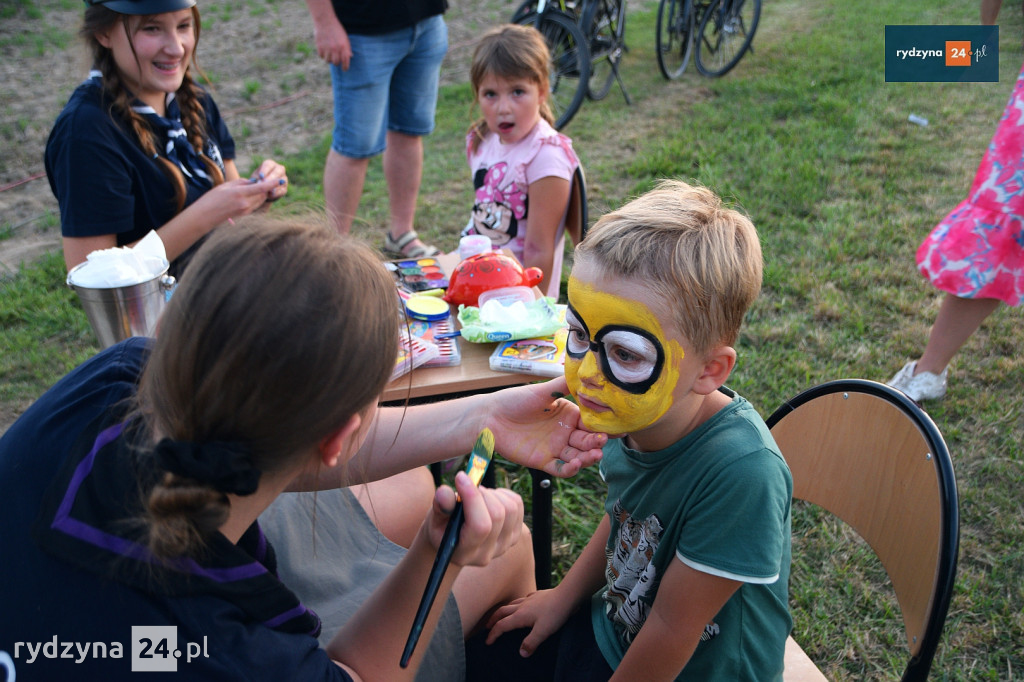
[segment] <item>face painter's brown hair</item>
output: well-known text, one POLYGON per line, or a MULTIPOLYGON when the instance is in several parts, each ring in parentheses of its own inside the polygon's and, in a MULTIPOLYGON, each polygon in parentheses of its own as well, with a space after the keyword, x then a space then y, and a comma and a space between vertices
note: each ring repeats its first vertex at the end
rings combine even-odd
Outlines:
MULTIPOLYGON (((137 408, 152 439, 166 438, 196 444, 218 441, 241 444, 251 455, 254 467, 264 475, 290 469, 305 458, 312 459, 321 441, 376 403, 394 369, 399 342, 394 283, 377 256, 367 245, 339 234, 322 220, 274 220, 253 216, 228 229, 216 230, 201 248, 161 318, 156 342, 140 383, 137 408)), ((208 485, 166 472, 150 495, 144 523, 148 527, 151 551, 158 557, 192 556, 202 545, 202 540, 227 519, 228 498, 208 485)))
MULTIPOLYGON (((158 153, 161 143, 144 117, 132 109, 133 94, 127 88, 124 76, 118 69, 111 49, 103 46, 95 37, 121 25, 134 54, 135 50, 132 38, 135 29, 149 18, 145 15, 128 15, 115 12, 102 5, 92 5, 86 8, 82 27, 79 32, 90 50, 93 68, 100 71, 105 100, 111 114, 124 122, 147 155, 155 159, 164 174, 171 181, 175 194, 173 198, 178 213, 183 209, 186 197, 185 179, 180 169, 164 156, 158 153)), ((204 108, 202 103, 203 93, 192 77, 193 70, 204 76, 196 62, 201 26, 199 11, 194 5, 191 9, 195 39, 192 55, 181 85, 175 95, 181 110, 182 122, 190 143, 201 159, 214 186, 224 182, 224 176, 218 165, 203 153, 208 135, 204 108)))

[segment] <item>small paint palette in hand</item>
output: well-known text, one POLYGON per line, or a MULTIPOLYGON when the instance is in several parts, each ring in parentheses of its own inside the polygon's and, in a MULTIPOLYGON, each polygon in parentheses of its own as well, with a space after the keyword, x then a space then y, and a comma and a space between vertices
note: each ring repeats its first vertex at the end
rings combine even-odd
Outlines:
POLYGON ((427 257, 418 259, 411 259, 392 262, 395 267, 395 271, 401 284, 411 291, 424 291, 432 289, 444 289, 448 287, 448 279, 437 259, 427 257))

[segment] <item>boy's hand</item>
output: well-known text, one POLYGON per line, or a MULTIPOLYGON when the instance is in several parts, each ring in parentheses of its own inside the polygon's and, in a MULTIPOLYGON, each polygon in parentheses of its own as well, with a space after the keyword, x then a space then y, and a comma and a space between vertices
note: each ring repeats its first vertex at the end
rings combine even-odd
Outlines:
POLYGON ((530 632, 520 645, 520 656, 527 657, 531 656, 539 645, 564 625, 570 614, 571 606, 558 593, 557 588, 535 592, 501 607, 494 612, 487 622, 487 626, 490 630, 486 640, 487 645, 491 644, 505 632, 523 628, 532 628, 530 632))
POLYGON ((485 426, 489 426, 496 436, 495 451, 511 461, 559 477, 571 477, 584 467, 597 463, 601 457, 601 449, 607 441, 607 435, 585 430, 580 422, 578 406, 563 397, 569 394, 564 377, 542 383, 526 385, 492 394, 495 404, 484 411, 486 418, 485 426))

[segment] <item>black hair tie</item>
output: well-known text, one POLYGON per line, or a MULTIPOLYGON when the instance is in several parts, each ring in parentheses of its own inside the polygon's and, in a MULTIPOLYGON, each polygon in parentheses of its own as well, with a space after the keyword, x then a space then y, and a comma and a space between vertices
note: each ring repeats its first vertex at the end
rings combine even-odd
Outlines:
POLYGON ((165 471, 210 485, 217 491, 244 496, 256 491, 261 472, 253 466, 249 450, 240 443, 218 441, 195 443, 164 438, 157 443, 154 452, 158 466, 165 471))

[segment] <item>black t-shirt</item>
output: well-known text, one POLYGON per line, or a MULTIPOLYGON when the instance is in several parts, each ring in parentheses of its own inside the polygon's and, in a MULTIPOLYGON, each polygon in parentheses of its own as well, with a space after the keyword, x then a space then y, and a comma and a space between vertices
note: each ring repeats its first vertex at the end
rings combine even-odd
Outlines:
POLYGON ((335 12, 346 31, 353 34, 366 35, 382 34, 411 26, 424 19, 444 13, 448 7, 447 0, 332 0, 335 12))

